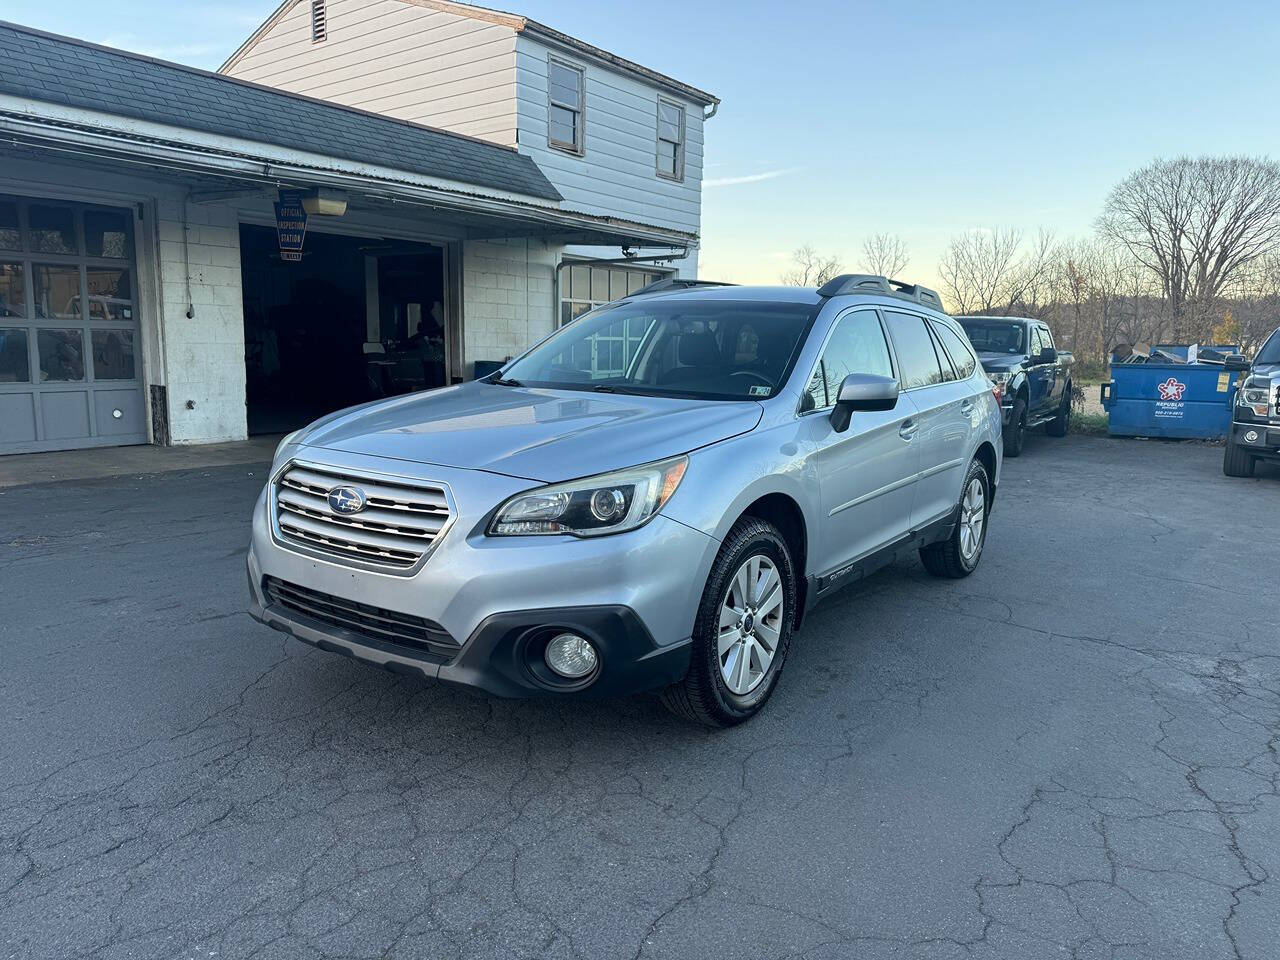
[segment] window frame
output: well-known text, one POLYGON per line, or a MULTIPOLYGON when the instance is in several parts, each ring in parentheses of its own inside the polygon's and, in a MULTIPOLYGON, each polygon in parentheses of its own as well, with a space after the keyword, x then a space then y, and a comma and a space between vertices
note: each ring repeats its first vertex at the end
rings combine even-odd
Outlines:
MULTIPOLYGON (((828 403, 824 406, 804 409, 804 399, 808 392, 808 386, 822 365, 822 361, 831 340, 840 323, 847 317, 858 312, 869 312, 875 315, 885 343, 893 375, 900 380, 898 363, 894 345, 888 333, 883 312, 878 306, 863 304, 851 306, 837 315, 826 331, 816 359, 812 365, 807 376, 800 383, 801 395, 798 402, 797 417, 830 411, 835 406, 834 401, 828 403)), ((826 397, 826 381, 824 372, 823 376, 824 390, 824 397, 826 397)))
POLYGON ((687 112, 684 105, 670 98, 659 96, 657 100, 655 134, 655 172, 658 177, 672 182, 683 183, 685 179, 686 142, 687 144, 686 123, 687 112), (679 112, 678 133, 679 140, 675 141, 676 151, 675 173, 671 174, 665 171, 662 166, 662 146, 673 142, 662 137, 662 109, 664 105, 675 108, 679 112))
POLYGON ((548 104, 547 127, 547 142, 549 148, 573 156, 585 156, 586 148, 586 93, 585 89, 586 69, 584 65, 579 64, 549 53, 547 61, 547 92, 548 104), (575 107, 556 100, 553 94, 552 73, 552 65, 575 72, 578 76, 579 105, 575 107), (574 128, 577 144, 567 144, 554 138, 552 134, 552 113, 556 108, 573 112, 575 116, 574 128))
MULTIPOLYGON (((930 317, 907 309, 903 309, 895 307, 886 307, 882 310, 886 316, 884 324, 889 341, 893 344, 895 362, 898 357, 897 351, 898 347, 888 327, 887 314, 896 313, 917 319, 923 323, 930 343, 934 351, 935 360, 938 364, 939 374, 942 375, 943 358, 938 355, 938 343, 930 325, 930 317)), ((899 361, 895 366, 899 381, 900 393, 907 393, 946 385, 950 381, 941 380, 936 383, 928 383, 917 386, 907 387, 902 384, 901 366, 899 361)))
POLYGON ((961 345, 966 350, 968 361, 974 365, 967 375, 962 375, 955 358, 947 348, 945 341, 933 330, 937 345, 949 359, 956 374, 957 382, 964 382, 973 377, 981 365, 979 360, 967 339, 967 334, 963 335, 963 326, 958 330, 936 318, 929 318, 931 329, 935 326, 948 330, 958 339, 961 345))

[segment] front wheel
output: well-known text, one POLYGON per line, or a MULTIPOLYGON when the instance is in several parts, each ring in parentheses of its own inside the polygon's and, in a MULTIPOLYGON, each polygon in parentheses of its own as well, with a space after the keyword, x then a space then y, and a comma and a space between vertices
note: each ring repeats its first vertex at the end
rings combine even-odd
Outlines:
POLYGON ((920 549, 919 554, 924 567, 932 576, 956 579, 965 578, 977 568, 985 543, 990 500, 990 481, 984 465, 975 458, 966 474, 957 514, 957 524, 947 539, 920 549))
POLYGON ((1020 397, 1015 400, 1011 413, 1009 423, 1004 432, 1003 441, 1004 453, 1006 457, 1015 458, 1021 455, 1025 440, 1027 421, 1027 402, 1020 397))
POLYGON ((795 570, 789 547, 777 529, 763 520, 745 516, 733 527, 724 542, 709 575, 695 620, 689 672, 683 680, 663 690, 662 701, 672 712, 684 718, 712 727, 729 727, 751 718, 763 707, 777 683, 788 652, 795 621, 797 590, 795 570))
POLYGON ((1229 477, 1240 478, 1248 478, 1254 475, 1256 463, 1256 458, 1239 447, 1233 437, 1229 437, 1226 444, 1223 467, 1224 474, 1229 477))
POLYGON ((1059 438, 1067 436, 1069 432, 1072 406, 1072 386, 1069 382, 1065 388, 1063 397, 1059 408, 1054 418, 1046 424, 1046 433, 1050 436, 1059 438))

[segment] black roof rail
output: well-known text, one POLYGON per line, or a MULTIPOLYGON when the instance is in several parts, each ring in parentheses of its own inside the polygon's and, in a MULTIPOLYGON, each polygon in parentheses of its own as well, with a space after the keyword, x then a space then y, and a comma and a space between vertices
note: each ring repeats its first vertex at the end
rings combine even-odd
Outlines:
POLYGON ((834 278, 817 290, 818 294, 824 298, 853 293, 871 293, 908 300, 945 314, 940 297, 936 291, 922 286, 889 279, 883 276, 862 274, 845 274, 834 278))
POLYGON ((653 282, 626 296, 631 297, 639 295, 657 293, 670 290, 691 289, 702 287, 715 287, 734 286, 735 284, 723 282, 672 277, 668 277, 653 282))

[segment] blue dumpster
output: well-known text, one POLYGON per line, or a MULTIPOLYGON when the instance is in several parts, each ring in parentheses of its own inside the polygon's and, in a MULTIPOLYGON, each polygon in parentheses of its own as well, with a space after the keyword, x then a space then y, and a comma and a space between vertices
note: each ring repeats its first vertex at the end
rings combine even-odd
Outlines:
POLYGON ((1102 405, 1109 415, 1109 434, 1115 436, 1167 437, 1176 438, 1210 438, 1224 436, 1229 432, 1238 372, 1225 370, 1221 364, 1133 363, 1113 363, 1110 368, 1111 382, 1101 384, 1102 405))

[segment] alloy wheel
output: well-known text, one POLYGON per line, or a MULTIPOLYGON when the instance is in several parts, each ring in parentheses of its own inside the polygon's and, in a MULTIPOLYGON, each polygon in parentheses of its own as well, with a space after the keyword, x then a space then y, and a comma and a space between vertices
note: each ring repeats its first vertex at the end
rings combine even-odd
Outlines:
POLYGON ((763 681, 781 643, 785 609, 783 583, 774 562, 765 555, 754 555, 745 560, 731 579, 721 604, 717 649, 722 678, 730 691, 739 696, 748 694, 763 681))
POLYGON ((966 563, 971 563, 977 555, 982 543, 983 530, 986 518, 985 501, 985 490, 980 477, 973 477, 967 486, 962 500, 960 522, 960 551, 966 563))

